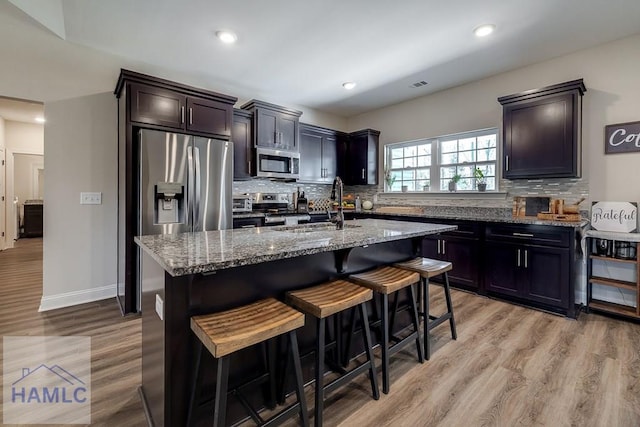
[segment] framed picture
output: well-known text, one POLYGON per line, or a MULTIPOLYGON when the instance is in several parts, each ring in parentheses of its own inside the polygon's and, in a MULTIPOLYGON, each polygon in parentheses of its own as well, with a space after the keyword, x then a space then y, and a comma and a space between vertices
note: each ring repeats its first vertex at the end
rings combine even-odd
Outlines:
POLYGON ((605 154, 633 152, 640 152, 640 121, 634 122, 615 124, 605 126, 605 154))
POLYGON ((591 225, 594 230, 627 233, 636 232, 638 227, 637 202, 621 202, 597 201, 592 203, 591 210, 591 225))

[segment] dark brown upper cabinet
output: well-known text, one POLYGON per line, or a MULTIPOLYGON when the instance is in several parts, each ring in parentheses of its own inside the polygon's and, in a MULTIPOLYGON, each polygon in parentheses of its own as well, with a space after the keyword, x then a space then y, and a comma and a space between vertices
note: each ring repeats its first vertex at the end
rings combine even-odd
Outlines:
POLYGON ((278 150, 299 151, 299 119, 303 112, 256 100, 252 100, 240 107, 253 113, 253 131, 254 146, 274 149, 278 150))
POLYGON ((331 183, 336 176, 338 159, 337 150, 337 139, 344 138, 345 134, 334 130, 301 123, 300 126, 300 176, 299 181, 310 183, 331 183))
POLYGON ((377 185, 378 145, 380 132, 372 129, 364 129, 349 134, 345 142, 339 144, 339 174, 346 185, 377 185))
POLYGON ((498 98, 503 107, 503 178, 509 179, 579 177, 581 173, 581 123, 582 97, 586 90, 582 79, 580 79, 498 98))
POLYGON ((234 151, 234 180, 247 180, 251 178, 252 167, 254 167, 254 155, 255 151, 253 147, 252 130, 252 114, 244 110, 234 109, 232 133, 231 139, 233 143, 234 151))
POLYGON ((116 91, 117 96, 125 92, 128 97, 128 119, 134 126, 154 128, 185 133, 229 139, 231 135, 231 128, 233 108, 236 98, 227 96, 132 72, 123 69, 116 91))

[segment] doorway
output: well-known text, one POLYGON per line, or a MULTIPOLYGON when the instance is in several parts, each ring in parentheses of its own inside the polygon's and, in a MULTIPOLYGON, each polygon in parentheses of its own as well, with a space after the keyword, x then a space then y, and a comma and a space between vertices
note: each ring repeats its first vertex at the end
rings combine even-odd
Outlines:
POLYGON ((44 156, 39 154, 13 153, 13 197, 15 209, 13 214, 16 221, 15 239, 26 237, 42 237, 43 225, 43 215, 42 211, 43 199, 44 171, 44 156))
POLYGON ((44 106, 41 102, 9 98, 0 96, 0 250, 13 248, 15 240, 20 237, 25 201, 43 199, 43 193, 45 176, 44 169, 44 106))

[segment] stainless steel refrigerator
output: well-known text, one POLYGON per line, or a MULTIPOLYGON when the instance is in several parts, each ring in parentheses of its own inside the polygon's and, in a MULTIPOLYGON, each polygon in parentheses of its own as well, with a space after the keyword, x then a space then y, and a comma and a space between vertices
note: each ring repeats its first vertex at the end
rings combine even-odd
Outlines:
MULTIPOLYGON (((232 228, 233 142, 201 137, 150 130, 140 130, 139 137, 138 201, 140 208, 138 214, 138 235, 167 234, 194 231, 208 231, 232 228)), ((142 282, 142 267, 138 261, 138 291, 142 282)))

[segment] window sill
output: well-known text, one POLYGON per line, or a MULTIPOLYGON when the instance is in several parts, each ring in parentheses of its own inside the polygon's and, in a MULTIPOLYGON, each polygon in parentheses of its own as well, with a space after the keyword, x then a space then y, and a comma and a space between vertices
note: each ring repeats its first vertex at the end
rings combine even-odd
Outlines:
POLYGON ((414 198, 437 199, 488 199, 505 200, 507 196, 507 192, 493 191, 489 191, 481 192, 477 191, 435 192, 436 191, 424 192, 417 191, 415 192, 383 192, 377 193, 378 199, 393 198, 414 198))

